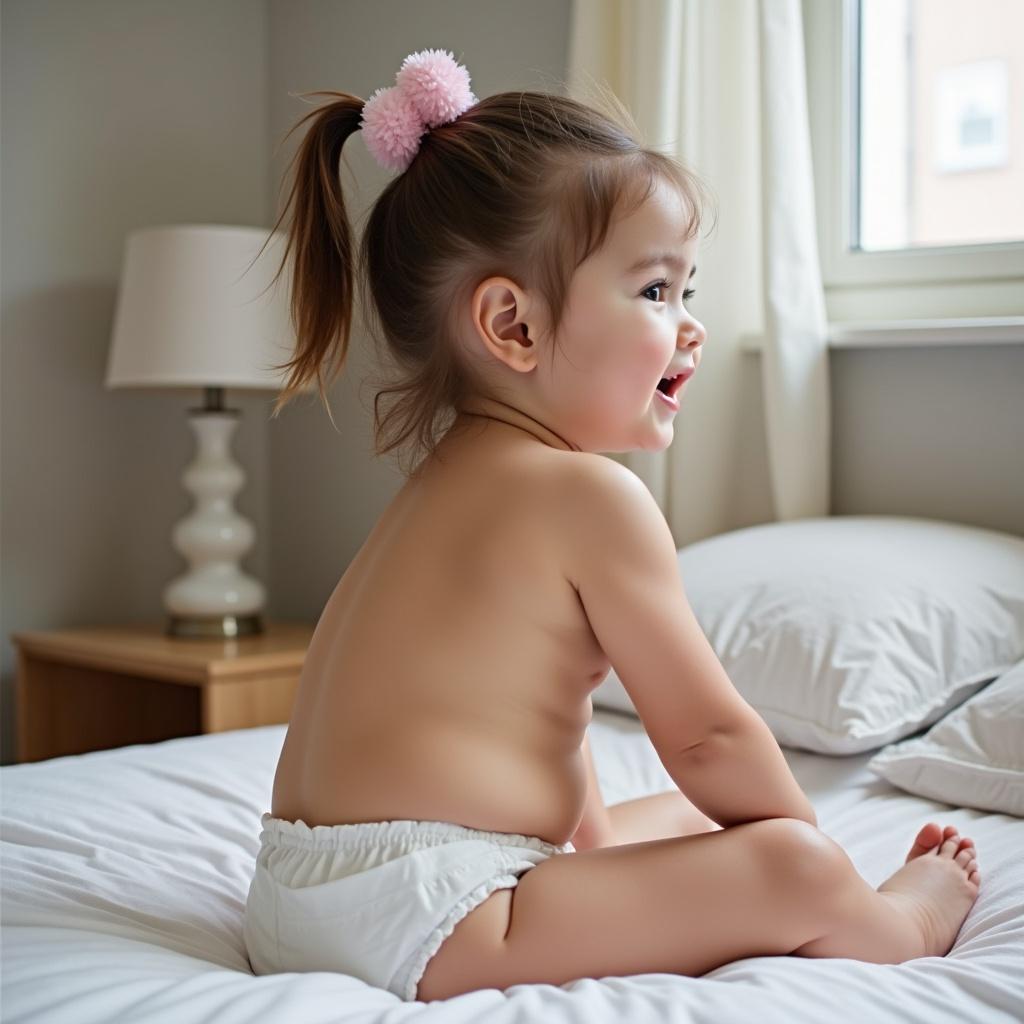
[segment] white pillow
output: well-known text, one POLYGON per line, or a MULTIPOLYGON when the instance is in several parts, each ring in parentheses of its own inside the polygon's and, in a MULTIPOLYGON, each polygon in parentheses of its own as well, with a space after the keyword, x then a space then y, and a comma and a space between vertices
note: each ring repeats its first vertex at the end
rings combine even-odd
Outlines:
POLYGON ((926 735, 887 746, 868 762, 868 767, 877 775, 906 791, 937 801, 1024 817, 1024 665, 1023 661, 937 723, 926 735))
MULTIPOLYGON (((780 744, 827 754, 850 754, 878 748, 929 726, 1024 657, 1024 539, 996 531, 927 519, 904 517, 843 516, 772 523, 731 532, 683 547, 678 554, 682 583, 698 621, 735 687, 765 720, 780 744)), ((594 704, 635 714, 635 709, 613 669, 592 695, 594 704)))

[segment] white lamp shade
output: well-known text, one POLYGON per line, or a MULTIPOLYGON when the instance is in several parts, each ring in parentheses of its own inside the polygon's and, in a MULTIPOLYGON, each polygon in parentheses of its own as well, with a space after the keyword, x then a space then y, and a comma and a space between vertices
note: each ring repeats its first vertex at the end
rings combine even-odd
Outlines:
POLYGON ((287 265, 276 283, 271 283, 285 251, 286 235, 259 228, 211 225, 177 225, 140 229, 128 236, 106 376, 106 386, 213 387, 281 389, 288 375, 271 367, 286 362, 294 352, 295 339, 290 320, 290 273, 287 265))

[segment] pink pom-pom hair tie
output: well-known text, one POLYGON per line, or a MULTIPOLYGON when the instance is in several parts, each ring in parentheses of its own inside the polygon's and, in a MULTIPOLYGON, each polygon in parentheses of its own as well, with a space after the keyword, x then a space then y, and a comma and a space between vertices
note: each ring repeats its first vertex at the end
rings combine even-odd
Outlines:
POLYGON ((364 105, 360 125, 367 148, 378 162, 388 170, 404 172, 418 152, 423 135, 430 129, 454 120, 477 101, 470 88, 470 79, 467 69, 456 62, 453 55, 444 50, 422 50, 406 57, 396 75, 396 86, 376 90, 364 105))

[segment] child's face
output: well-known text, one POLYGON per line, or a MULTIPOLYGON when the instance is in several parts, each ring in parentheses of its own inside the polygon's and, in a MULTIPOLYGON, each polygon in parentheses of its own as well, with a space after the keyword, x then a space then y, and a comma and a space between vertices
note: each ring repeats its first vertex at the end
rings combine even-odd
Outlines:
MULTIPOLYGON (((558 343, 540 367, 550 414, 550 426, 584 451, 605 452, 664 449, 672 441, 675 409, 658 395, 657 386, 661 378, 698 363, 706 331, 684 306, 684 291, 693 287, 690 275, 695 266, 697 239, 684 240, 686 212, 675 190, 661 183, 637 211, 612 223, 603 247, 579 267, 572 280, 558 343), (632 265, 647 256, 666 253, 679 258, 681 266, 659 263, 631 272, 632 265)), ((684 401, 688 381, 675 391, 676 402, 684 401)))

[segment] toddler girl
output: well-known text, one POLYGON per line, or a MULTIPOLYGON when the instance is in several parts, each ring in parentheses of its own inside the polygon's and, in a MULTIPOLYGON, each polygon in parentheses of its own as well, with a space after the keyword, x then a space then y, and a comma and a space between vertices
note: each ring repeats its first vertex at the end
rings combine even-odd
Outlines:
POLYGON ((600 453, 663 449, 672 441, 674 416, 701 360, 706 331, 688 310, 704 193, 697 178, 674 160, 639 145, 629 114, 613 100, 608 114, 558 95, 514 91, 476 100, 465 69, 442 50, 408 56, 393 85, 363 101, 343 92, 298 122, 313 121, 298 151, 288 252, 293 252, 292 311, 298 342, 282 402, 314 377, 324 397, 323 365, 345 361, 357 276, 364 311, 400 373, 373 405, 379 455, 409 445, 420 458, 331 594, 312 638, 277 771, 246 908, 245 939, 254 972, 337 970, 409 1000, 441 999, 479 988, 651 972, 698 975, 741 957, 786 954, 891 963, 947 952, 976 895, 979 878, 971 840, 931 823, 922 828, 904 866, 875 891, 824 833, 768 728, 728 679, 686 601, 672 533, 652 496, 635 474, 600 453), (690 833, 625 843, 601 799, 586 738, 593 691, 614 665, 664 766, 697 809, 690 833), (344 142, 360 128, 369 151, 395 176, 375 201, 356 256, 337 167, 344 142))

